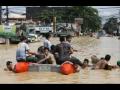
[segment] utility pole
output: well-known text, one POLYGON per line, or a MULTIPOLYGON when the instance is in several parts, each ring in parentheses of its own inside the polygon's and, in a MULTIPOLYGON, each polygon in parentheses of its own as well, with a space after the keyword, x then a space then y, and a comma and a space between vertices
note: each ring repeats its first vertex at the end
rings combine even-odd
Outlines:
POLYGON ((119 12, 119 17, 118 28, 118 35, 120 39, 120 9, 119 12))
POLYGON ((53 32, 56 32, 56 18, 54 12, 55 14, 54 8, 53 11, 53 32))
POLYGON ((9 24, 9 18, 8 17, 9 13, 8 6, 6 6, 6 17, 7 15, 6 19, 6 23, 9 24))
POLYGON ((0 6, 0 26, 2 23, 2 6, 0 6))

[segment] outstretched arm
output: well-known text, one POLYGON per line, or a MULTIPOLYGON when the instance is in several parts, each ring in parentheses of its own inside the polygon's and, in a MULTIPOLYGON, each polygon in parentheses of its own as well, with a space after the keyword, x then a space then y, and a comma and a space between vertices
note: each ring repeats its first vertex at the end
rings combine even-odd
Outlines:
POLYGON ((46 57, 42 59, 37 62, 39 64, 48 59, 49 59, 49 56, 46 56, 46 57))
POLYGON ((38 54, 29 50, 27 50, 28 54, 36 55, 38 54))

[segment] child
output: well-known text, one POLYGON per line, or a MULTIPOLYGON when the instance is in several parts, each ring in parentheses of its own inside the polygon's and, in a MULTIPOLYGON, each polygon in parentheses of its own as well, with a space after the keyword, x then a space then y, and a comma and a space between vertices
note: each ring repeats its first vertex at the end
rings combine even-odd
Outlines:
POLYGON ((89 60, 88 59, 84 59, 82 67, 83 69, 90 66, 89 64, 89 60))

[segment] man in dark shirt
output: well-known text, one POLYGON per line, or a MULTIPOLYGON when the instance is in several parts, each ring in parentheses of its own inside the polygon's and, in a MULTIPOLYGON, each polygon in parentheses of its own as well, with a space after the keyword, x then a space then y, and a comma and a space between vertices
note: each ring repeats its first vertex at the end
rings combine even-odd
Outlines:
POLYGON ((70 44, 68 43, 66 43, 65 38, 66 37, 60 37, 60 41, 61 43, 56 46, 56 51, 58 54, 57 63, 60 64, 64 63, 66 61, 70 61, 71 62, 79 65, 82 66, 82 64, 80 60, 76 58, 71 57, 71 55, 73 52, 73 50, 70 44))

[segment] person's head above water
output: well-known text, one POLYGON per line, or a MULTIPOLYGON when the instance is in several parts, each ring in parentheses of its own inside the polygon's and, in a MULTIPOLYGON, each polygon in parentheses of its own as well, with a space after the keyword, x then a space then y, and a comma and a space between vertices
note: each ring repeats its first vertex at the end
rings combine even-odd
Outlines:
POLYGON ((44 46, 40 46, 37 51, 39 53, 44 53, 44 46))
POLYGON ((49 50, 49 48, 45 47, 44 48, 44 53, 47 54, 48 54, 49 50))
POLYGON ((105 59, 106 61, 110 61, 111 57, 111 56, 107 54, 105 57, 105 59))
POLYGON ((11 61, 7 61, 6 64, 7 67, 9 65, 13 63, 11 61))
POLYGON ((27 39, 25 36, 21 36, 20 39, 21 42, 25 41, 26 43, 27 39))
POLYGON ((46 39, 50 39, 51 38, 51 34, 47 33, 45 36, 46 39))
POLYGON ((6 64, 7 68, 11 71, 12 71, 12 62, 11 61, 7 61, 6 64))
POLYGON ((96 55, 92 55, 91 58, 92 65, 93 63, 95 65, 99 60, 99 59, 96 55))
POLYGON ((118 59, 117 64, 120 68, 120 60, 119 61, 118 59))
POLYGON ((88 59, 84 59, 83 64, 89 65, 87 64, 89 64, 89 60, 88 59))

